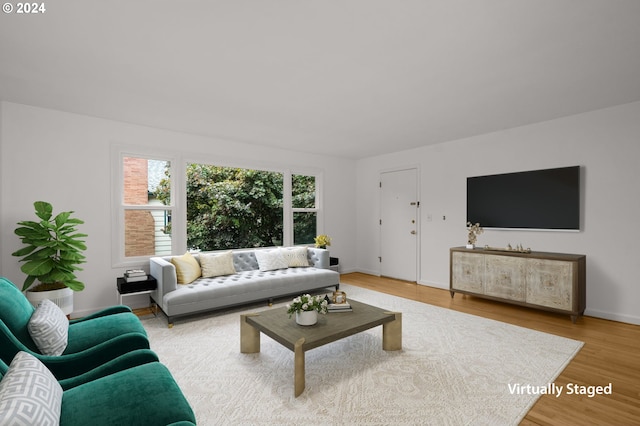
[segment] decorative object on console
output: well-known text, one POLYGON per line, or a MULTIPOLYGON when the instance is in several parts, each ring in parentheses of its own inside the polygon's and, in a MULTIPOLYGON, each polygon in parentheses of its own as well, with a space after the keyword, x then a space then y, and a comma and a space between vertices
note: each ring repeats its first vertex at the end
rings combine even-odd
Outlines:
POLYGON ((532 252, 533 251, 529 248, 525 248, 520 244, 517 245, 515 249, 510 245, 512 244, 508 244, 506 248, 503 248, 491 247, 487 245, 484 246, 484 250, 493 251, 514 252, 523 253, 527 254, 532 252))
POLYGON ((479 223, 472 224, 471 222, 467 222, 468 238, 468 242, 466 248, 473 249, 477 240, 477 236, 484 232, 483 228, 481 227, 479 223))
POLYGON ((327 247, 331 245, 331 239, 332 238, 327 235, 323 234, 322 235, 318 235, 314 240, 315 242, 315 246, 318 248, 322 248, 326 249, 327 247))

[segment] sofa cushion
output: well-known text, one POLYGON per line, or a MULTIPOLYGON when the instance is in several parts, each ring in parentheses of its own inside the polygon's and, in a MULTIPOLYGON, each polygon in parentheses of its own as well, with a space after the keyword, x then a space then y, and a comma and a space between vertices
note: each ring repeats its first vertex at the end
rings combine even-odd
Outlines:
POLYGON ((68 343, 68 334, 69 322, 65 314, 58 306, 48 299, 44 299, 38 305, 31 317, 28 324, 29 334, 41 353, 45 355, 58 356, 62 354, 66 348, 68 343))
POLYGON ((236 272, 233 261, 233 254, 231 250, 220 254, 201 254, 199 258, 202 271, 202 277, 214 277, 235 274, 236 272))
POLYGON ((176 256, 171 258, 171 263, 175 266, 178 284, 188 284, 199 278, 202 274, 200 265, 196 259, 188 252, 181 256, 176 256))
POLYGON ((59 425, 60 419, 63 390, 51 372, 36 357, 21 351, 16 354, 0 384, 0 424, 5 425, 59 425))
POLYGON ((291 247, 287 248, 281 248, 281 251, 289 267, 309 267, 308 255, 307 251, 307 247, 291 247))
POLYGON ((255 254, 259 267, 259 271, 269 271, 288 268, 288 264, 280 249, 274 249, 272 250, 256 250, 255 254))

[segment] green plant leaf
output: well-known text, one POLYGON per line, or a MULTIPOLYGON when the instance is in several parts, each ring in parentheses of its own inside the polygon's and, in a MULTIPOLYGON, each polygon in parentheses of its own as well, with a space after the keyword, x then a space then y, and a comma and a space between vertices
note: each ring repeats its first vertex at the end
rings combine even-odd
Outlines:
POLYGON ((57 253, 57 251, 53 249, 48 247, 45 247, 41 249, 36 251, 35 251, 28 256, 21 260, 26 261, 37 260, 49 258, 57 253))
POLYGON ((41 201, 36 201, 34 204, 36 215, 41 219, 45 221, 47 221, 51 218, 53 209, 51 204, 47 202, 41 201))
POLYGON ((69 240, 70 241, 65 241, 66 244, 80 250, 85 250, 87 249, 86 245, 82 242, 81 241, 69 240))
POLYGON ((48 231, 43 229, 43 228, 39 226, 34 228, 30 227, 24 227, 16 228, 14 232, 17 235, 21 237, 32 238, 47 238, 49 235, 48 231))
MULTIPOLYGON (((67 224, 71 224, 75 225, 79 224, 83 224, 86 223, 82 220, 75 218, 68 218, 66 222, 67 224)), ((70 212, 68 213, 72 213, 74 212, 70 212)))
POLYGON ((53 260, 49 258, 45 259, 41 259, 37 260, 29 261, 22 265, 21 269, 25 274, 29 275, 33 275, 37 277, 41 275, 49 273, 51 271, 55 264, 53 260))
POLYGON ((85 287, 85 285, 83 283, 76 280, 72 280, 74 281, 65 282, 65 285, 69 288, 74 291, 82 291, 85 287))
POLYGON ((23 248, 12 253, 12 257, 13 256, 21 257, 29 254, 34 251, 37 247, 34 245, 30 245, 23 247, 23 248))
POLYGON ((57 227, 60 228, 67 223, 70 216, 72 212, 68 211, 69 212, 62 212, 57 215, 54 220, 57 227))
POLYGON ((36 278, 36 277, 28 274, 23 284, 22 292, 28 289, 34 282, 36 278))

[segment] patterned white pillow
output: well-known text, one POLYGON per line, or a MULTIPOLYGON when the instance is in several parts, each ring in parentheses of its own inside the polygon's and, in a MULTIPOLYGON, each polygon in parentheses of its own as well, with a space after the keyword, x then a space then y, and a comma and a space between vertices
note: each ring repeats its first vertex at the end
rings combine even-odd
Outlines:
POLYGON ((59 425, 60 419, 63 390, 51 372, 35 357, 25 352, 18 352, 11 363, 9 369, 0 383, 0 424, 9 426, 36 425, 59 425))
POLYGON ((56 305, 47 298, 41 301, 29 320, 28 326, 28 330, 32 339, 42 354, 47 355, 58 356, 62 354, 66 348, 68 343, 68 332, 69 322, 63 311, 56 305))
POLYGON ((220 254, 200 254, 199 258, 203 277, 212 277, 235 274, 236 272, 233 261, 233 254, 231 250, 220 254))
POLYGON ((282 251, 278 249, 273 250, 256 250, 255 254, 259 267, 260 271, 268 271, 280 269, 288 269, 288 264, 282 253, 282 251))
POLYGON ((288 248, 281 248, 282 253, 287 262, 288 267, 306 267, 310 266, 308 261, 307 252, 307 247, 292 247, 288 248))

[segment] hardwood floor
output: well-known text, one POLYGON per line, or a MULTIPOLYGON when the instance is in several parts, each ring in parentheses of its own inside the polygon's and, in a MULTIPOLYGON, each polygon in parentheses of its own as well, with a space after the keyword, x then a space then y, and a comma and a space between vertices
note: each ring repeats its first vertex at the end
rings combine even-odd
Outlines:
POLYGON ((342 274, 341 282, 475 315, 582 341, 586 344, 555 381, 555 385, 566 387, 568 383, 581 386, 604 386, 612 384, 612 393, 608 395, 597 395, 591 398, 586 395, 568 395, 564 393, 559 397, 543 394, 520 424, 523 425, 640 425, 640 326, 589 317, 580 317, 575 325, 567 315, 554 314, 458 294, 452 299, 448 290, 438 289, 398 280, 373 276, 360 273, 342 274))

